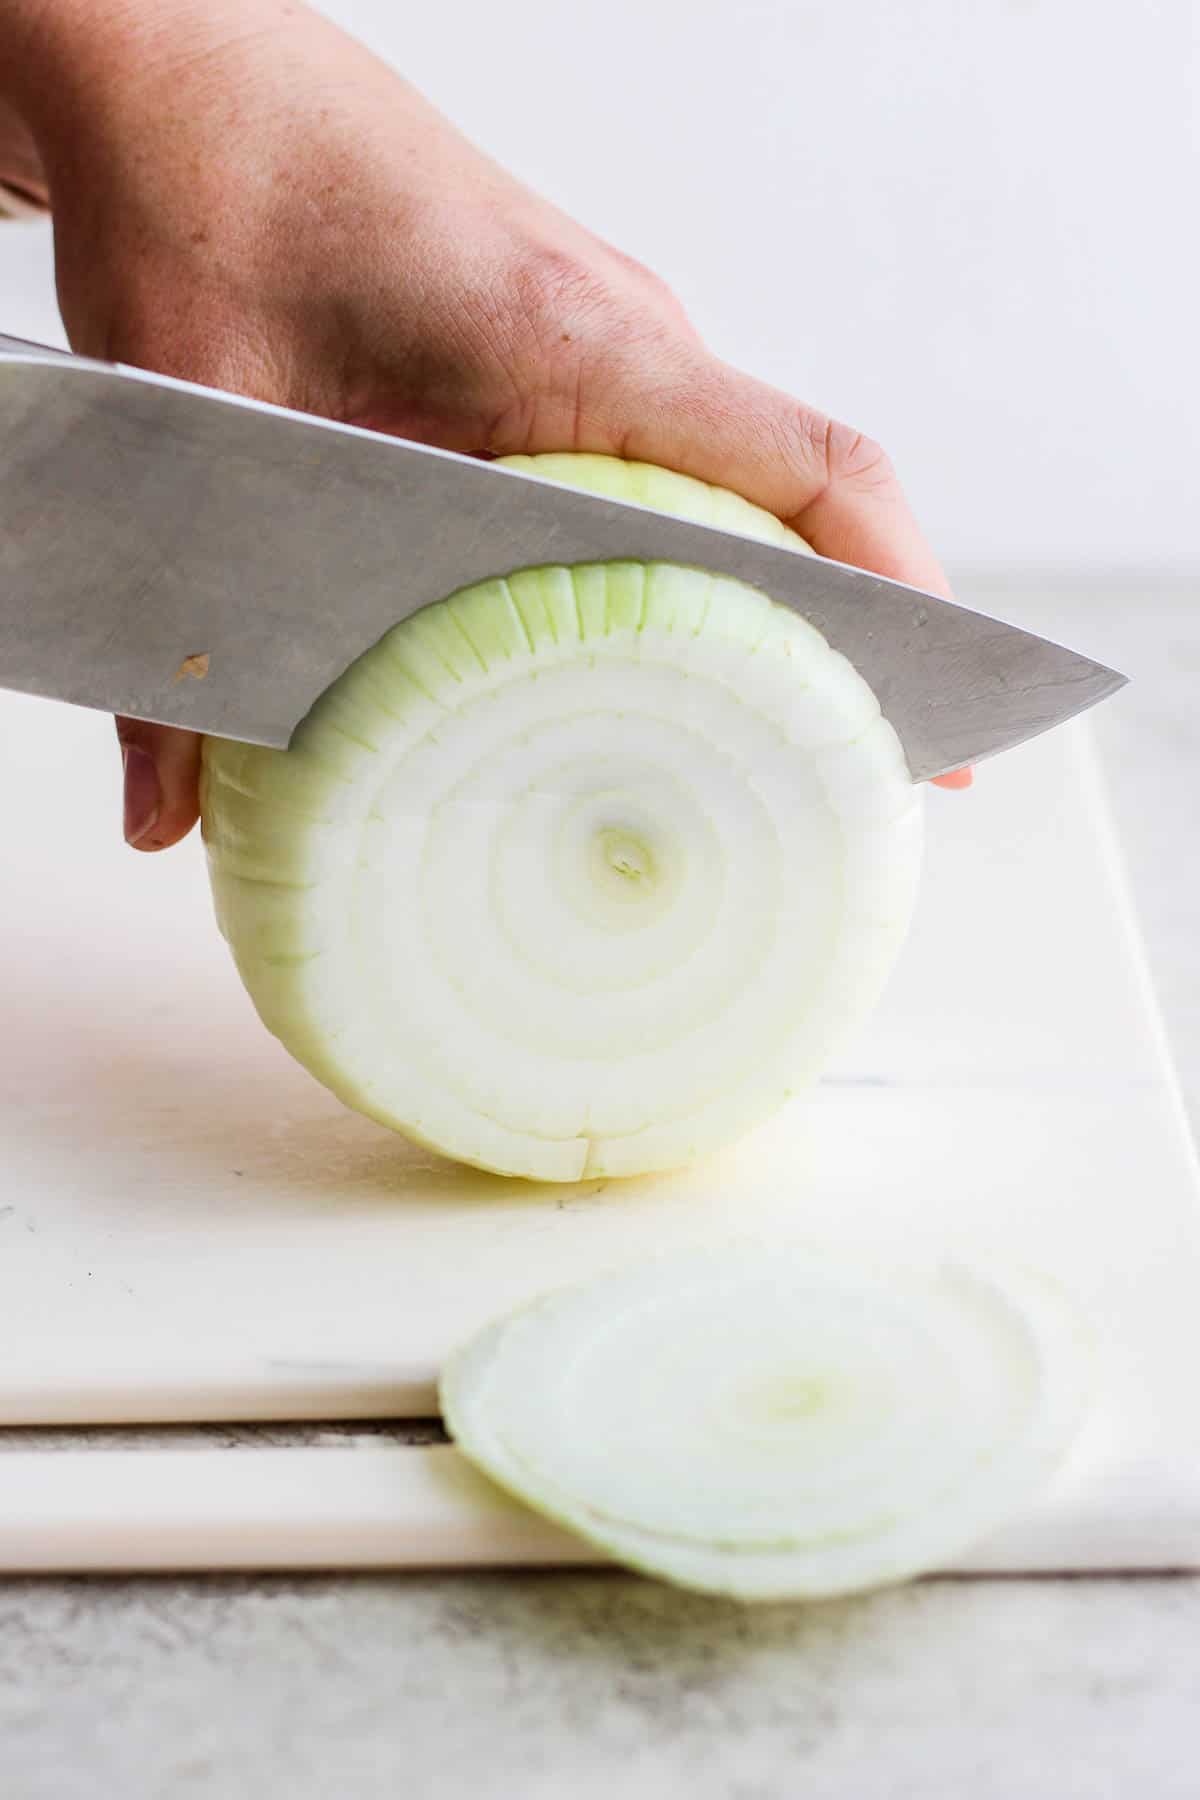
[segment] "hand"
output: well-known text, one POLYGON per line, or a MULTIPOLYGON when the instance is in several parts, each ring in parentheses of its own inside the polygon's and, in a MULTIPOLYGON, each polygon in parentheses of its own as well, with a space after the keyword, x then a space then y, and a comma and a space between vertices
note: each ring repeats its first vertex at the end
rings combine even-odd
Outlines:
MULTIPOLYGON (((569 449, 603 451, 664 465, 736 489, 794 526, 817 551, 945 595, 947 581, 912 517, 887 456, 862 434, 720 362, 703 345, 673 294, 652 274, 540 199, 475 149, 399 77, 319 16, 286 0, 38 0, 40 27, 28 27, 29 119, 46 171, 54 215, 59 301, 75 349, 473 455, 569 449)), ((197 818, 198 737, 136 720, 117 721, 126 761, 126 836, 140 849, 160 849, 182 838, 197 818)), ((942 783, 966 785, 966 771, 942 783)))
MULTIPOLYGON (((20 113, 0 97, 0 216, 15 206, 23 213, 27 210, 32 213, 45 209, 48 199, 42 167, 35 143, 20 113)), ((3 43, 3 26, 0 18, 0 48, 3 43)))

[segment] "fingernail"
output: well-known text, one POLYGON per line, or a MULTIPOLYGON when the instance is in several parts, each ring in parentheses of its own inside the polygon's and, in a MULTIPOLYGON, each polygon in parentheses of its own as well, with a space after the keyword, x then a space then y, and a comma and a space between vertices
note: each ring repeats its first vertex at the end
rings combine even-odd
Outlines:
POLYGON ((123 748, 124 780, 124 837, 130 845, 137 845, 156 824, 161 806, 161 790, 154 760, 145 750, 135 744, 125 744, 123 748))
POLYGON ((965 767, 934 778, 934 784, 946 790, 963 790, 972 786, 974 778, 973 768, 965 767))

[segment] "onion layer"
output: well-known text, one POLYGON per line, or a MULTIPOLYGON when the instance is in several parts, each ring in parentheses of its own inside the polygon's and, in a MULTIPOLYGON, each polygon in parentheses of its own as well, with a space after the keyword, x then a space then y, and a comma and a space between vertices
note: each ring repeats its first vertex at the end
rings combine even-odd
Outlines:
POLYGON ((442 1409, 452 1436, 466 1455, 501 1486, 629 1565, 699 1590, 751 1600, 827 1597, 899 1581, 953 1560, 1039 1490, 1071 1441, 1084 1413, 1089 1371, 1080 1328, 1055 1291, 1031 1278, 1005 1278, 958 1263, 886 1268, 796 1243, 719 1245, 673 1254, 545 1296, 486 1329, 450 1359, 441 1383, 442 1409))

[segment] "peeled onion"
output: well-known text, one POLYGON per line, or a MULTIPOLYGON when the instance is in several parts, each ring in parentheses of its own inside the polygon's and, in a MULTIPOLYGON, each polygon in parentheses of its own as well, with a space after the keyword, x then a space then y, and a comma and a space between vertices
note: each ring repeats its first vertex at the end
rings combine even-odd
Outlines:
MULTIPOLYGON (((398 624, 327 689, 284 752, 209 739, 204 752, 203 823, 218 918, 259 1015, 296 1058, 349 1105, 453 1157, 495 1171, 555 1182, 673 1167, 735 1137, 816 1076, 844 1035, 874 1004, 908 927, 919 872, 921 808, 898 741, 863 678, 795 613, 738 581, 660 562, 526 569, 464 590, 398 624)), ((734 496, 688 478, 609 457, 511 458, 526 470, 765 538, 788 538, 779 522, 734 496)))

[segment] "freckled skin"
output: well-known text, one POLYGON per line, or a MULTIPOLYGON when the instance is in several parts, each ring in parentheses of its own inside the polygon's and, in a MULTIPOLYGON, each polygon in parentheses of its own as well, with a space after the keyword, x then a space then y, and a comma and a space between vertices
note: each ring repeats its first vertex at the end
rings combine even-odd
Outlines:
MULTIPOLYGON (((465 139, 404 80, 320 16, 287 0, 0 0, 0 177, 53 207, 59 305, 74 349, 481 457, 548 450, 602 451, 670 467, 733 489, 783 518, 820 552, 945 595, 948 583, 913 519, 887 456, 866 436, 720 361, 705 348, 675 296, 649 271, 530 191, 465 139)), ((182 838, 198 817, 199 740, 172 728, 119 719, 119 738, 148 752, 158 779, 158 805, 139 808, 138 849, 160 849, 182 838)))

